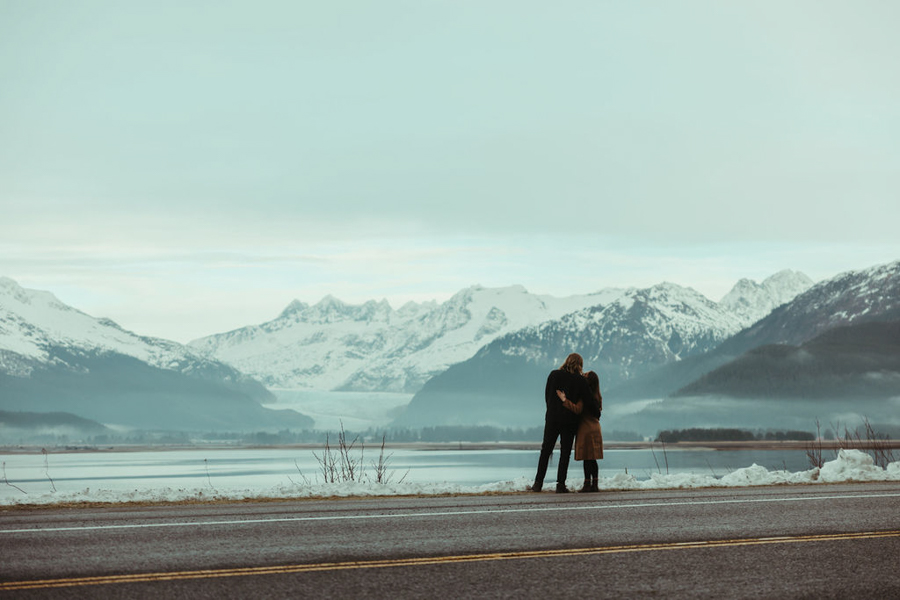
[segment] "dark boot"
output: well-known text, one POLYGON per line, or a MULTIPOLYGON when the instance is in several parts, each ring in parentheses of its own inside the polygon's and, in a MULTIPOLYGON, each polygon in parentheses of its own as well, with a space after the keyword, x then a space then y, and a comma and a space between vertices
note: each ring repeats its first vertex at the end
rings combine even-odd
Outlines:
POLYGON ((585 479, 583 483, 583 487, 579 490, 577 491, 580 493, 584 493, 592 491, 591 488, 591 483, 589 479, 585 479))
POLYGON ((542 490, 542 484, 535 482, 535 483, 531 485, 526 487, 527 492, 528 491, 535 492, 541 492, 542 490))
POLYGON ((598 485, 598 477, 593 477, 591 483, 589 492, 598 492, 600 491, 598 485))
POLYGON ((565 484, 557 484, 556 489, 556 493, 569 493, 569 491, 566 487, 565 484))

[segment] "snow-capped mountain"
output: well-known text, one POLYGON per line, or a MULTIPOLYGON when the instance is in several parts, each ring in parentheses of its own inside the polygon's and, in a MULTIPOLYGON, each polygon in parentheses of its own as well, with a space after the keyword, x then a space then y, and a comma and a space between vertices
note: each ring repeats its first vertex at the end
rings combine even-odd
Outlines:
POLYGON ((144 337, 125 330, 111 320, 93 317, 61 302, 50 292, 22 288, 12 279, 0 276, 0 351, 7 359, 0 358, 0 371, 19 376, 29 376, 29 365, 59 361, 54 355, 54 350, 65 349, 79 352, 114 353, 132 357, 157 368, 188 374, 213 370, 224 374, 225 379, 236 382, 248 379, 234 369, 216 362, 181 344, 157 338, 144 337), (14 358, 19 367, 8 363, 14 358))
MULTIPOLYGON (((791 349, 817 338, 817 352, 830 343, 827 351, 847 354, 851 350, 834 346, 838 327, 872 324, 876 333, 882 328, 890 336, 890 323, 900 320, 900 261, 863 270, 844 273, 810 287, 747 328, 741 326, 754 315, 729 312, 728 307, 766 306, 764 302, 752 301, 761 287, 742 282, 728 296, 729 302, 712 303, 686 289, 668 284, 631 292, 608 305, 583 309, 556 321, 512 333, 493 342, 468 361, 458 364, 425 384, 396 424, 408 426, 429 424, 471 422, 469 413, 484 415, 483 421, 512 424, 520 422, 523 410, 532 410, 531 422, 539 421, 543 380, 548 370, 558 365, 570 349, 582 353, 587 367, 599 371, 602 389, 619 403, 632 399, 661 399, 757 347, 776 344, 764 357, 792 353, 801 358, 806 347, 791 349)), ((670 417, 687 414, 683 401, 672 399, 633 415, 627 426, 647 426, 652 412, 654 427, 663 426, 670 417)), ((750 374, 745 371, 753 361, 745 360, 720 373, 740 372, 742 377, 761 377, 767 384, 766 373, 750 374)), ((727 406, 719 416, 732 425, 758 408, 755 404, 727 419, 727 406)), ((788 289, 802 277, 781 277, 774 290, 788 289)), ((868 343, 853 356, 882 352, 868 343)), ((869 388, 875 389, 867 377, 895 377, 881 372, 863 376, 869 388)), ((865 329, 863 339, 877 339, 870 329, 865 329)), ((687 422, 711 408, 706 403, 687 422)), ((778 419, 777 411, 768 415, 770 426, 778 419)))
POLYGON ((745 326, 749 326, 770 313, 777 307, 790 301, 813 286, 814 282, 809 277, 802 273, 789 270, 783 270, 767 278, 761 283, 748 279, 741 279, 719 302, 720 306, 737 316, 745 326))
POLYGON ((799 345, 835 327, 873 321, 887 321, 900 318, 900 260, 867 269, 843 273, 817 284, 795 297, 792 301, 777 308, 764 318, 749 327, 724 344, 721 351, 736 355, 764 344, 784 344, 799 345))
MULTIPOLYGON (((503 335, 561 319, 565 315, 589 309, 595 312, 623 310, 644 294, 656 294, 660 300, 667 290, 682 289, 668 284, 644 291, 611 288, 594 294, 562 298, 529 294, 523 287, 489 288, 475 286, 462 290, 444 303, 409 303, 395 311, 386 301, 349 305, 329 295, 313 306, 295 300, 271 322, 195 340, 189 346, 231 365, 274 388, 367 391, 416 392, 430 378, 475 355, 477 351, 503 335)), ((718 341, 755 321, 809 285, 808 277, 786 270, 759 284, 743 279, 719 306, 691 289, 685 302, 709 314, 699 319, 693 329, 718 341), (715 333, 707 331, 713 322, 715 333)), ((657 315, 661 329, 675 311, 657 315)), ((680 346, 675 356, 687 350, 680 346)), ((569 320, 582 318, 572 314, 569 320)))
POLYGON ((664 427, 674 419, 694 426, 727 427, 745 425, 768 427, 793 420, 793 426, 807 427, 816 417, 838 421, 864 417, 891 423, 896 417, 896 399, 900 393, 900 371, 897 359, 900 312, 900 261, 845 273, 819 283, 729 339, 713 351, 692 361, 675 364, 628 384, 633 389, 612 391, 621 399, 627 390, 632 397, 668 398, 633 415, 633 422, 646 427, 664 427), (654 390, 660 393, 645 395, 654 390))
POLYGON ((742 328, 742 320, 694 290, 669 283, 664 283, 645 289, 629 289, 610 302, 585 308, 539 326, 527 328, 502 338, 496 345, 504 355, 523 356, 535 363, 559 364, 568 352, 578 351, 592 368, 602 368, 606 373, 606 381, 628 379, 649 365, 662 364, 707 351, 742 328))
POLYGON ((417 425, 456 421, 467 414, 469 401, 489 406, 480 410, 508 412, 528 398, 539 397, 539 402, 527 402, 533 410, 542 410, 543 381, 548 371, 559 366, 569 352, 579 352, 583 357, 587 368, 597 371, 605 389, 640 375, 660 366, 707 352, 743 328, 744 319, 692 289, 669 283, 665 283, 644 289, 630 289, 608 294, 594 305, 577 310, 558 319, 510 333, 495 340, 467 361, 456 365, 429 381, 413 399, 406 412, 397 422, 401 425, 417 425))
POLYGON ((646 375, 626 383, 613 390, 619 398, 663 398, 690 384, 700 377, 731 362, 747 352, 764 345, 783 344, 798 346, 836 327, 874 321, 888 321, 900 318, 900 261, 890 264, 842 274, 816 284, 790 301, 775 308, 771 313, 735 334, 712 351, 685 361, 668 365, 646 375))
POLYGON ((65 411, 102 422, 136 427, 177 429, 276 423, 281 419, 311 426, 310 420, 296 413, 267 411, 258 402, 272 399, 272 394, 260 384, 230 366, 203 356, 197 351, 172 341, 140 336, 125 330, 109 319, 97 319, 63 303, 49 292, 25 289, 9 278, 0 279, 0 409, 22 411, 65 411))
POLYGON ((522 287, 488 288, 474 286, 461 291, 445 302, 409 303, 394 311, 387 301, 350 305, 330 296, 311 306, 295 300, 275 319, 270 322, 196 340, 190 343, 191 347, 232 365, 271 387, 279 388, 363 391, 416 391, 427 379, 454 364, 470 358, 478 349, 503 334, 560 317, 566 313, 602 302, 604 297, 617 294, 615 290, 596 294, 560 298, 531 294, 522 287))
MULTIPOLYGON (((578 349, 592 366, 603 373, 605 384, 634 377, 656 365, 672 363, 705 352, 802 286, 804 276, 787 273, 770 278, 761 285, 743 281, 719 304, 690 289, 667 283, 645 289, 609 289, 593 294, 560 298, 530 294, 520 286, 492 289, 475 286, 461 291, 446 302, 409 303, 396 310, 385 301, 350 306, 330 296, 311 306, 295 300, 273 321, 198 340, 187 346, 126 331, 110 320, 95 318, 64 304, 48 292, 23 289, 10 279, 0 278, 0 409, 37 411, 62 410, 102 422, 152 427, 180 413, 182 426, 221 428, 272 422, 309 428, 310 420, 288 410, 275 416, 257 403, 273 397, 259 382, 275 388, 364 391, 417 391, 434 376, 438 387, 448 380, 435 377, 457 365, 477 365, 473 384, 491 376, 498 363, 525 365, 521 380, 556 364, 570 348, 578 349)), ((505 393, 522 382, 505 382, 505 393)))

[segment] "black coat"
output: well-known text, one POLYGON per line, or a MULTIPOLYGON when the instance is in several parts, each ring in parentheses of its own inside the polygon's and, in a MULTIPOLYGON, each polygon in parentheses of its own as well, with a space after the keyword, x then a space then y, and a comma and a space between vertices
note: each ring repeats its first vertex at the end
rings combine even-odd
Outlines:
POLYGON ((576 404, 590 400, 590 393, 588 384, 584 377, 580 375, 561 370, 553 370, 548 377, 545 392, 546 411, 545 418, 548 423, 552 423, 562 426, 570 426, 576 429, 580 416, 565 408, 556 391, 561 390, 565 392, 567 399, 576 404))

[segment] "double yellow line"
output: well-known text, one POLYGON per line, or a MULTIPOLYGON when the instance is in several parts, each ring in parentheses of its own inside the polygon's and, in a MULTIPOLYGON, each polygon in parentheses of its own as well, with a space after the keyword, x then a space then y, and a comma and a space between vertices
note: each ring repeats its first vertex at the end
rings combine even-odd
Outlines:
POLYGON ((321 563, 260 567, 133 574, 10 582, 0 583, 0 591, 54 588, 99 585, 249 576, 294 574, 312 572, 446 564, 488 561, 579 556, 654 551, 728 547, 775 544, 853 540, 900 537, 900 531, 872 532, 718 540, 613 546, 573 549, 547 550, 399 559, 321 563))

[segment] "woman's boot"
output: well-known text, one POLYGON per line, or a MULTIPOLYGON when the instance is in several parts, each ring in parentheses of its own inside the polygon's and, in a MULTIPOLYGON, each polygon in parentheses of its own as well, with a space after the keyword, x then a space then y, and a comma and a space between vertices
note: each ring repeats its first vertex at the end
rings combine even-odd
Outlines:
POLYGON ((584 479, 583 486, 579 491, 579 493, 584 493, 592 491, 591 488, 591 484, 589 479, 584 479))
MULTIPOLYGON (((593 477, 590 484, 590 492, 598 492, 600 491, 598 485, 598 479, 597 477, 593 477)), ((587 479, 584 484, 587 485, 587 479)))

